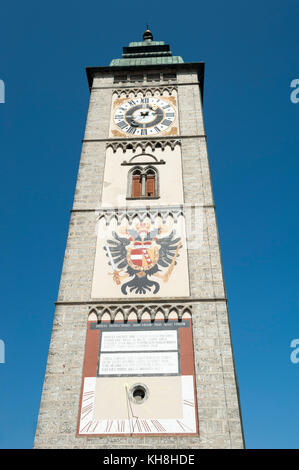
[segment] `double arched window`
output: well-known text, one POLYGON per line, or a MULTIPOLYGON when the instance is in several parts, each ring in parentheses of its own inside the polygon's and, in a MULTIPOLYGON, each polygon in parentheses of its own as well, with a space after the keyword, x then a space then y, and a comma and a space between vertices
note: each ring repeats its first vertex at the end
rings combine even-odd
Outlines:
POLYGON ((154 167, 150 166, 143 168, 138 166, 133 168, 129 171, 128 178, 128 193, 126 197, 136 199, 151 198, 155 198, 159 197, 158 178, 158 172, 154 167))

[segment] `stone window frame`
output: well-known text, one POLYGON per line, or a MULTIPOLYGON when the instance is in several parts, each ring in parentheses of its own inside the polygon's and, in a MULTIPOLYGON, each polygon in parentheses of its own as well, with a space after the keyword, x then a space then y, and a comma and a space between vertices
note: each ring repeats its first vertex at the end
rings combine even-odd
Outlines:
POLYGON ((145 200, 160 199, 160 190, 159 173, 157 168, 152 164, 147 162, 143 164, 139 163, 135 165, 128 171, 127 180, 127 195, 126 200, 145 200), (149 169, 155 173, 155 196, 145 196, 145 178, 149 169), (142 195, 138 197, 132 197, 132 188, 133 174, 136 170, 140 171, 141 176, 142 180, 142 195))
POLYGON ((120 74, 114 74, 114 83, 124 83, 128 82, 128 75, 124 73, 123 74, 119 73, 120 74))

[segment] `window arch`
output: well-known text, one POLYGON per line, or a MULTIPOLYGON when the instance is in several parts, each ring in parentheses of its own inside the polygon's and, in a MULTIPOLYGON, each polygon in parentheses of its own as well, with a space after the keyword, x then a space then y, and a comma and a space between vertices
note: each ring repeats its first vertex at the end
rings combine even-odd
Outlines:
POLYGON ((128 184, 127 199, 138 199, 159 198, 159 186, 158 173, 157 169, 152 166, 149 166, 143 169, 140 167, 134 167, 129 171, 128 176, 128 184))

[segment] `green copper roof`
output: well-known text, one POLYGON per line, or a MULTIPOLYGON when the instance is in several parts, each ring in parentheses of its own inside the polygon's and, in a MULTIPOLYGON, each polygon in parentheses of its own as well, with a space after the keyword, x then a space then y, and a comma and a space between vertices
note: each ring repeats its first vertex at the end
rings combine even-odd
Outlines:
POLYGON ((143 41, 135 42, 130 42, 128 47, 123 47, 123 51, 122 58, 112 60, 109 66, 127 66, 154 65, 168 65, 182 63, 184 62, 181 56, 172 56, 169 45, 164 43, 164 41, 154 41, 152 33, 147 29, 143 35, 143 41))
POLYGON ((164 65, 183 63, 183 59, 179 56, 173 56, 171 57, 158 57, 150 58, 118 59, 114 59, 110 62, 110 66, 129 66, 150 65, 160 65, 166 64, 164 65))
POLYGON ((153 45, 157 46, 161 45, 165 45, 165 42, 163 41, 157 41, 148 40, 144 41, 136 42, 131 42, 129 43, 129 47, 140 47, 142 46, 153 45))

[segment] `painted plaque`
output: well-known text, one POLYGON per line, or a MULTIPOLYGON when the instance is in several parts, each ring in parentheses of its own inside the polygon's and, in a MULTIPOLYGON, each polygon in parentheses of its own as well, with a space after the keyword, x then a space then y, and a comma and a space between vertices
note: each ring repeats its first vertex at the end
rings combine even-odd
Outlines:
POLYGON ((170 350, 177 351, 178 348, 177 331, 173 330, 165 331, 161 330, 151 331, 146 330, 144 331, 105 331, 102 333, 101 350, 102 352, 125 351, 157 351, 170 350))
POLYGON ((175 352, 146 352, 148 353, 139 352, 137 353, 117 353, 101 354, 99 366, 99 376, 104 375, 123 375, 130 376, 128 375, 161 374, 178 374, 178 354, 175 352))

